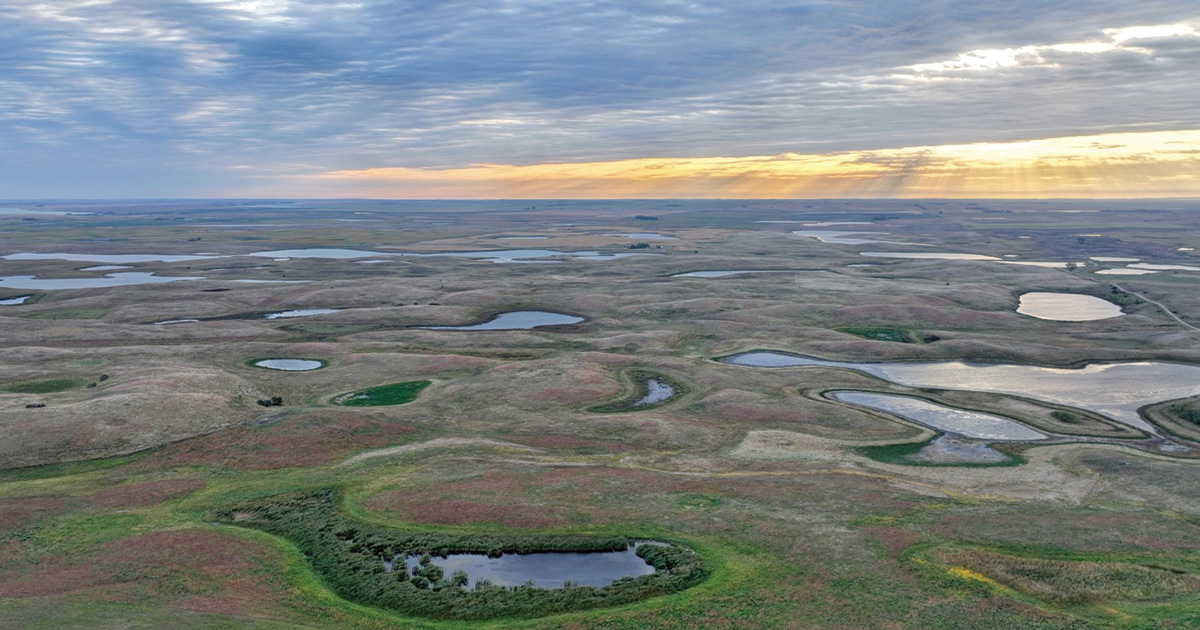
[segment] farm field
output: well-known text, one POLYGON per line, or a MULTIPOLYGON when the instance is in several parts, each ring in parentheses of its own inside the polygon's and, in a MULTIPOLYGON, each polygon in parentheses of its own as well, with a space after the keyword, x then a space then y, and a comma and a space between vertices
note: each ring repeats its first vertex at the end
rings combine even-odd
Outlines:
POLYGON ((429 628, 1132 629, 1200 627, 1200 377, 1200 201, 585 201, 581 202, 219 201, 46 203, 35 211, 0 214, 0 628, 429 628), (654 571, 607 586, 460 583, 438 565, 460 555, 635 551, 654 571), (1016 310, 1028 293, 1081 295, 1105 301, 1103 319, 1030 317, 1016 310), (880 240, 805 236, 806 223, 880 240), (854 401, 890 400, 892 412, 854 401))

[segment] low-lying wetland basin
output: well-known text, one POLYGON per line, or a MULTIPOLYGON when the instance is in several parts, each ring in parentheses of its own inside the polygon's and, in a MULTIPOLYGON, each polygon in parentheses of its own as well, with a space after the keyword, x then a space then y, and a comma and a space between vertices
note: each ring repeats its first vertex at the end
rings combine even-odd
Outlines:
POLYGON ((608 586, 619 579, 654 574, 655 568, 635 552, 644 543, 639 541, 622 550, 606 551, 572 552, 508 553, 493 557, 486 554, 459 553, 442 556, 430 556, 425 564, 421 564, 422 556, 412 554, 404 557, 396 556, 390 561, 383 561, 387 572, 399 568, 401 559, 408 575, 418 575, 423 568, 431 564, 440 568, 445 576, 451 576, 458 571, 466 572, 466 589, 476 590, 481 583, 504 587, 524 585, 545 589, 561 588, 566 585, 600 587, 608 586))
POLYGON ((1123 315, 1120 306, 1106 300, 1089 295, 1049 292, 1029 292, 1021 295, 1017 312, 1026 315, 1040 319, 1056 321, 1077 322, 1109 319, 1123 315))
POLYGON ((322 360, 286 358, 272 358, 268 359, 255 359, 248 362, 251 366, 274 370, 285 371, 309 371, 319 369, 326 366, 326 362, 322 360))
POLYGON ((947 361, 905 362, 852 362, 832 361, 774 351, 751 351, 724 357, 718 360, 726 363, 751 367, 776 368, 812 366, 854 370, 894 383, 911 387, 953 388, 1009 394, 1089 410, 1149 432, 1158 432, 1138 414, 1138 409, 1146 405, 1200 394, 1200 367, 1184 364, 1155 361, 1140 361, 1109 363, 1091 363, 1079 368, 1054 368, 1030 365, 947 361))
POLYGON ((458 326, 415 326, 415 328, 430 330, 473 331, 480 330, 524 330, 547 326, 558 326, 574 324, 584 321, 583 317, 545 311, 511 311, 495 315, 492 319, 478 324, 458 326))

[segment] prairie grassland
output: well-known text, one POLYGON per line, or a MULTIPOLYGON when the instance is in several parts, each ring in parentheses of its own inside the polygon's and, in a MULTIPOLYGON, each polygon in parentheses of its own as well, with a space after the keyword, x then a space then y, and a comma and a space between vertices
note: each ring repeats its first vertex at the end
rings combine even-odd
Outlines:
MULTIPOLYGON (((1082 323, 1031 320, 1013 312, 1021 290, 1107 292, 1099 264, 1074 271, 981 262, 864 259, 855 248, 791 236, 794 225, 755 221, 872 221, 872 229, 945 250, 1060 262, 1116 255, 1163 263, 1197 263, 1178 247, 1200 247, 1200 230, 1161 227, 1194 225, 1195 202, 1109 204, 1103 219, 1122 230, 1094 238, 1086 216, 1055 211, 1086 203, 986 202, 1011 214, 986 213, 976 202, 767 202, 391 203, 363 201, 277 210, 196 204, 112 206, 113 214, 22 222, 0 217, 0 255, 18 252, 221 254, 229 257, 179 263, 136 263, 136 269, 205 280, 93 290, 37 291, 30 303, 0 309, 0 429, 0 627, 29 628, 871 628, 1058 629, 1189 627, 1199 626, 1200 495, 1194 451, 1161 452, 1139 431, 1088 411, 994 393, 904 388, 856 372, 826 368, 755 370, 714 362, 711 358, 761 347, 852 361, 960 359, 1073 367, 1089 361, 1156 360, 1200 363, 1197 338, 1150 305, 1131 304, 1120 318, 1082 323), (220 510, 332 486, 340 490, 339 514, 389 530, 475 536, 584 535, 662 538, 695 548, 712 566, 711 578, 688 589, 631 603, 535 618, 434 622, 338 598, 288 539, 209 518, 220 510), (828 400, 823 391, 857 389, 919 396, 945 405, 1003 415, 1058 435, 1049 446, 1019 446, 1021 461, 1006 467, 927 467, 876 461, 859 454, 862 447, 908 448, 935 435, 923 426, 828 400), (249 257, 249 252, 304 247, 425 252, 529 247, 623 253, 629 241, 608 234, 649 230, 679 236, 649 257, 514 265, 447 257, 396 257, 376 266, 345 260, 249 257), (414 328, 474 321, 511 310, 549 310, 586 316, 584 323, 548 330, 464 332, 414 328), (335 397, 386 383, 432 382, 407 403, 387 406, 338 407, 335 397), (687 392, 656 408, 626 410, 645 374, 663 375, 687 392), (327 366, 310 372, 263 371, 245 362, 267 356, 321 359, 327 366), (331 315, 269 321, 226 316, 303 308, 341 308, 331 315), (668 277, 687 270, 755 268, 796 272, 710 278, 668 277), (919 331, 919 343, 900 343, 846 332, 919 331), (21 384, 73 379, 78 388, 27 387, 21 384), (499 242, 498 236, 533 233, 548 240, 499 242), (110 241, 90 240, 100 226, 114 227, 110 241), (241 283, 233 280, 306 280, 301 284, 241 283), (277 395, 285 404, 267 409, 254 403, 277 395), (348 211, 375 224, 337 222, 348 211), (92 319, 55 318, 70 311, 95 313, 92 319), (248 223, 244 228, 205 227, 204 223, 248 223)), ((1121 281, 1192 321, 1200 320, 1200 274, 1161 273, 1121 281)), ((4 275, 78 276, 87 262, 3 260, 4 275)), ((1171 430, 1168 402, 1146 409, 1146 416, 1171 430)))

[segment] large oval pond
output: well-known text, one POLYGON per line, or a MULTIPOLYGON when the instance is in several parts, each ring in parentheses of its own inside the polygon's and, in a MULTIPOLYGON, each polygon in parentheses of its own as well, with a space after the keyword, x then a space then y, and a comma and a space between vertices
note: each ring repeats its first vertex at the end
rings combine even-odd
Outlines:
MULTIPOLYGON (((656 570, 636 554, 636 545, 625 550, 604 552, 554 552, 519 554, 505 554, 494 558, 483 554, 452 554, 445 558, 435 557, 430 562, 442 568, 447 577, 457 570, 465 571, 468 578, 467 589, 473 589, 478 581, 486 580, 497 586, 514 586, 529 583, 538 588, 560 588, 567 582, 581 586, 604 587, 623 577, 633 577, 653 574, 656 570)), ((411 555, 404 558, 405 569, 410 575, 419 562, 419 556, 411 555)), ((395 563, 387 562, 385 568, 392 571, 395 563)))
POLYGON ((937 430, 954 433, 971 438, 983 440, 1043 440, 1047 436, 1013 420, 996 415, 954 408, 913 397, 870 392, 840 391, 829 395, 833 399, 890 413, 937 430))
POLYGON ((582 322, 584 318, 565 314, 541 311, 515 311, 500 314, 488 321, 479 324, 464 326, 419 326, 418 328, 433 330, 455 330, 459 331, 482 330, 520 330, 546 326, 566 325, 582 322))
POLYGON ((1029 292, 1020 296, 1020 302, 1017 309, 1018 313, 1045 320, 1076 322, 1108 319, 1123 315, 1120 307, 1113 303, 1094 296, 1064 293, 1044 292, 1029 292))
POLYGON ((253 366, 269 369, 285 371, 309 371, 318 369, 324 367, 325 363, 319 360, 293 359, 262 359, 252 363, 253 366))
POLYGON ((1146 405, 1200 394, 1200 367, 1177 363, 1153 362, 1092 363, 1082 368, 1053 368, 1029 365, 973 363, 960 361, 865 363, 830 361, 775 351, 753 351, 722 358, 722 362, 743 366, 776 368, 807 366, 830 367, 860 371, 893 383, 913 387, 953 388, 1015 395, 1089 410, 1150 432, 1157 432, 1136 411, 1146 405))

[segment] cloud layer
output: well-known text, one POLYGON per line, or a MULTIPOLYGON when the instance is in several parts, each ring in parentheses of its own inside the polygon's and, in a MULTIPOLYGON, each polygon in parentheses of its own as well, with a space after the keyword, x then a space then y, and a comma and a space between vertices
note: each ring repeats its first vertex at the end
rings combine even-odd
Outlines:
POLYGON ((1200 128, 1200 10, 1187 0, 1043 2, 1038 1, 877 3, 869 0, 761 1, 735 4, 713 0, 440 2, 252 0, 59 0, 42 3, 0 0, 0 164, 10 176, 0 179, 0 197, 289 195, 290 191, 323 190, 329 180, 322 173, 380 168, 463 169, 473 164, 525 165, 753 155, 830 155, 873 150, 1200 128))

